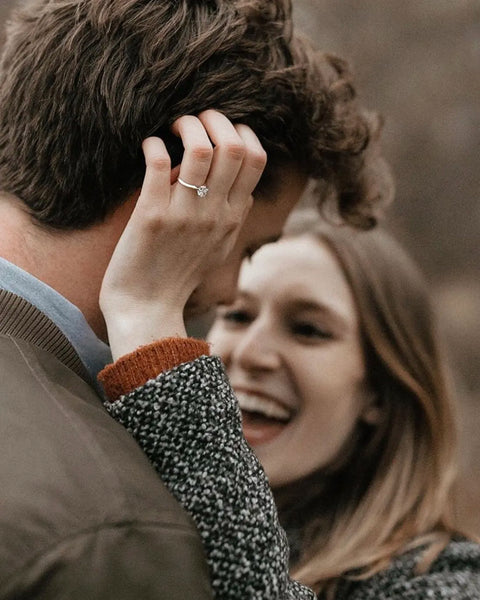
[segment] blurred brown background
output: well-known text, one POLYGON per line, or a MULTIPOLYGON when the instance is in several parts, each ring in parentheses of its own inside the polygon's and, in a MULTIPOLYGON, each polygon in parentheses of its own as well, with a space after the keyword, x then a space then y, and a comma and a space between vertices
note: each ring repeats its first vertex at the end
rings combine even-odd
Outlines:
MULTIPOLYGON (((361 96, 368 107, 377 109, 385 116, 384 147, 395 172, 397 183, 397 199, 389 214, 389 220, 394 230, 423 268, 431 284, 451 358, 461 401, 463 478, 458 510, 462 523, 472 526, 480 536, 480 347, 480 251, 478 240, 480 227, 480 0, 293 0, 296 24, 311 37, 319 48, 336 53, 349 60, 353 66, 361 96)), ((0 0, 0 23, 14 2, 0 0)))
POLYGON ((480 0, 293 0, 296 23, 322 50, 339 54, 351 63, 362 99, 368 107, 379 110, 385 116, 384 149, 394 169, 397 185, 397 198, 389 213, 388 222, 422 267, 430 282, 456 378, 461 405, 462 437, 462 483, 458 501, 458 518, 480 534, 480 157, 480 0))

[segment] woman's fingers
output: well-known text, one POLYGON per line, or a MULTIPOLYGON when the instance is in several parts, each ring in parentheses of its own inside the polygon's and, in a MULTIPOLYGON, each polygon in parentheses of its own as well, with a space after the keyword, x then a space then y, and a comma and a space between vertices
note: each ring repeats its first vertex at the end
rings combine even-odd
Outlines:
POLYGON ((243 139, 237 132, 234 126, 229 119, 219 112, 214 110, 207 110, 199 114, 199 119, 205 128, 208 135, 214 144, 213 158, 209 175, 208 176, 208 186, 216 196, 223 197, 228 196, 231 188, 242 166, 247 151, 243 139))
MULTIPOLYGON (((139 216, 155 226, 161 222, 165 227, 166 219, 175 217, 176 225, 184 229, 191 226, 210 231, 221 238, 223 230, 229 237, 240 228, 252 204, 252 193, 260 178, 266 163, 266 154, 254 132, 247 126, 239 124, 234 125, 221 113, 210 110, 201 113, 200 117, 183 116, 174 123, 173 130, 181 137, 185 150, 179 174, 184 182, 200 186, 206 183, 209 187, 208 198, 198 198, 195 190, 178 184, 172 188, 170 159, 163 140, 155 137, 148 138, 143 143, 146 165, 145 179, 135 212, 139 216)), ((133 219, 129 230, 137 220, 133 219)))
MULTIPOLYGON (((266 154, 254 132, 247 125, 233 125, 230 120, 221 113, 214 110, 206 110, 197 117, 189 116, 182 117, 175 122, 172 128, 174 132, 181 137, 185 149, 179 176, 184 182, 197 186, 205 185, 209 188, 208 197, 210 201, 216 204, 226 199, 239 209, 250 204, 249 198, 258 182, 266 164, 266 154)), ((195 199, 195 190, 183 187, 182 197, 187 193, 189 199, 195 199)))
POLYGON ((175 122, 173 129, 181 138, 185 149, 179 176, 186 182, 196 186, 207 185, 211 188, 206 198, 197 198, 196 191, 178 184, 172 185, 170 158, 162 140, 154 137, 146 139, 143 144, 146 166, 143 186, 135 208, 114 252, 103 281, 100 300, 114 350, 122 353, 150 339, 179 333, 183 326, 183 309, 190 296, 205 277, 228 259, 252 200, 251 194, 257 183, 265 164, 265 154, 257 138, 248 127, 239 125, 234 126, 222 114, 207 110, 201 117, 185 116, 175 122))
POLYGON ((244 198, 251 196, 257 185, 261 177, 267 162, 267 155, 256 135, 250 127, 242 124, 238 124, 234 126, 238 135, 242 139, 246 149, 246 153, 240 169, 230 191, 230 203, 235 206, 239 204, 241 208, 244 202, 244 198))
POLYGON ((155 208, 156 210, 168 207, 170 199, 170 175, 171 165, 169 155, 164 143, 160 138, 151 137, 144 140, 142 146, 146 164, 146 170, 141 192, 137 205, 146 209, 149 207, 155 208))
MULTIPOLYGON (((213 147, 205 128, 199 119, 194 116, 186 115, 176 120, 172 127, 173 132, 181 138, 184 148, 184 155, 180 167, 179 176, 184 182, 198 187, 205 184, 210 173, 213 154, 213 147)), ((193 198, 197 191, 182 186, 182 197, 189 198, 193 198)))

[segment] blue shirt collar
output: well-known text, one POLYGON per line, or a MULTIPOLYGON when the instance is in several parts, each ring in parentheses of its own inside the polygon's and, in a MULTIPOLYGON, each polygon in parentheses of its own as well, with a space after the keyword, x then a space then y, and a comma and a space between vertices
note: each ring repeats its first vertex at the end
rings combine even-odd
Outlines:
POLYGON ((0 287, 25 299, 51 319, 60 329, 74 347, 98 391, 97 375, 108 363, 113 362, 109 346, 100 340, 95 334, 78 308, 55 290, 26 271, 0 257, 0 287))

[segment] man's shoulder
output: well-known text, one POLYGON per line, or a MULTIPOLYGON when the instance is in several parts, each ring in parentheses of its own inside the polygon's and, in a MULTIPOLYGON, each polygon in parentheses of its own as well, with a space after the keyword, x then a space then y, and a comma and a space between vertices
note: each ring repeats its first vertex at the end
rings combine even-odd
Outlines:
POLYGON ((13 572, 31 559, 68 540, 113 528, 117 533, 123 526, 173 531, 179 531, 181 536, 197 536, 191 520, 162 483, 130 435, 107 414, 100 399, 90 386, 53 356, 31 344, 0 335, 0 481, 0 535, 2 542, 0 553, 1 572, 13 572))

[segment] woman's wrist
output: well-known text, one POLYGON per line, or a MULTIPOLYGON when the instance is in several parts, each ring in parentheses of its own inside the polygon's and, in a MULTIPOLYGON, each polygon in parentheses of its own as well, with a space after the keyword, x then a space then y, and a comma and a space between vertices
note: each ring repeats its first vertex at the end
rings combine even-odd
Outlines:
POLYGON ((132 316, 118 315, 106 319, 109 342, 112 355, 114 361, 137 350, 137 349, 167 338, 186 338, 187 336, 182 314, 176 311, 165 311, 161 312, 157 310, 150 313, 143 311, 132 316))

